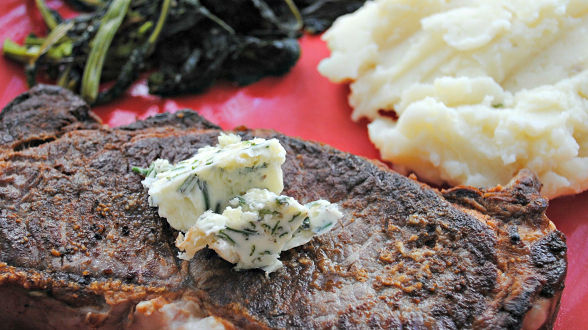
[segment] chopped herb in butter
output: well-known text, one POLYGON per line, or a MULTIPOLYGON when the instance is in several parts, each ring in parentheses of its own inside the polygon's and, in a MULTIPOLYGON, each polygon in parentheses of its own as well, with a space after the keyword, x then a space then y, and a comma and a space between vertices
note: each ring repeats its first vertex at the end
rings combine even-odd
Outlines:
POLYGON ((201 215, 185 235, 180 233, 175 244, 180 250, 185 252, 180 254, 181 258, 188 260, 192 258, 196 252, 206 247, 213 249, 224 259, 236 265, 236 269, 263 268, 268 274, 280 268, 282 264, 279 260, 279 256, 282 251, 304 244, 311 240, 314 235, 319 235, 331 229, 342 216, 337 205, 321 200, 302 205, 292 197, 278 195, 266 189, 252 188, 247 193, 231 200, 228 207, 220 214, 208 211, 201 215))
POLYGON ((173 165, 166 159, 157 159, 147 169, 133 167, 133 171, 145 176, 143 184, 148 190, 150 206, 158 207, 159 215, 165 218, 172 227, 180 231, 175 244, 181 250, 180 257, 189 261, 199 250, 208 247, 215 250, 219 256, 236 265, 236 269, 262 268, 267 274, 282 267, 279 257, 281 252, 307 243, 316 235, 320 235, 333 228, 342 215, 336 205, 324 200, 320 200, 303 205, 291 197, 279 195, 283 189, 282 165, 285 160, 285 151, 276 138, 268 140, 257 138, 247 141, 234 134, 227 135, 220 133, 218 145, 201 148, 196 155, 173 165))
POLYGON ((218 213, 225 209, 231 199, 244 193, 251 188, 262 188, 279 194, 283 188, 282 170, 281 166, 285 160, 285 151, 276 138, 268 140, 257 138, 247 141, 241 141, 240 137, 233 134, 227 135, 220 133, 218 146, 203 147, 192 157, 172 165, 166 159, 159 159, 153 162, 149 168, 145 169, 133 168, 134 171, 144 175, 143 185, 148 189, 150 206, 159 206, 159 215, 167 219, 170 225, 177 230, 187 231, 205 211, 212 210, 218 213))

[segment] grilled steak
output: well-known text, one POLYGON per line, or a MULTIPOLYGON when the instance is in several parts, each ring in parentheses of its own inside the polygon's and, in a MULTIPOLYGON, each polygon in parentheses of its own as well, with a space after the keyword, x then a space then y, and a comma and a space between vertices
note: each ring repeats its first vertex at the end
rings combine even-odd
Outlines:
POLYGON ((12 328, 154 328, 173 321, 176 326, 190 314, 201 316, 213 315, 226 326, 249 327, 283 327, 492 328, 549 327, 555 318, 566 272, 566 240, 544 214, 548 201, 539 195, 540 185, 532 174, 523 170, 508 186, 485 190, 465 186, 440 191, 398 174, 380 164, 321 145, 264 130, 239 130, 241 136, 277 137, 288 152, 284 167, 285 193, 304 203, 321 198, 339 203, 345 216, 334 229, 305 245, 282 253, 283 268, 267 277, 262 270, 236 271, 212 250, 202 250, 190 262, 178 259, 174 241, 177 234, 147 203, 147 195, 140 182, 142 178, 131 171, 131 166, 146 166, 158 157, 175 162, 189 157, 204 145, 215 144, 220 129, 190 111, 161 115, 122 128, 104 128, 79 98, 59 88, 40 86, 19 97, 0 114, 0 324, 12 328))

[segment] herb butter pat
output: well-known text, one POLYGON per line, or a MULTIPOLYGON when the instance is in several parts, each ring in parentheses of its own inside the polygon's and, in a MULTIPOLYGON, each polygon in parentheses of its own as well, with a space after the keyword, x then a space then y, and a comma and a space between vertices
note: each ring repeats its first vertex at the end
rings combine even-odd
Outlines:
POLYGON ((336 205, 324 200, 320 200, 303 205, 291 197, 276 194, 266 189, 260 189, 252 188, 247 193, 231 200, 228 207, 220 214, 208 211, 201 215, 196 222, 185 235, 180 233, 175 244, 181 250, 186 252, 180 254, 181 258, 188 260, 192 258, 196 252, 208 246, 216 251, 221 257, 230 262, 236 264, 236 269, 261 268, 269 273, 281 268, 282 264, 279 260, 279 256, 282 251, 302 245, 311 240, 314 235, 319 235, 331 229, 342 216, 336 205))
POLYGON ((207 247, 215 250, 219 256, 236 265, 236 269, 262 268, 267 274, 282 267, 279 257, 281 252, 307 243, 316 235, 322 234, 333 228, 342 215, 337 205, 324 200, 319 200, 303 205, 291 197, 279 195, 283 189, 283 176, 281 166, 285 161, 285 151, 277 139, 264 140, 260 138, 244 141, 237 135, 220 134, 218 146, 200 148, 195 156, 172 165, 167 159, 157 159, 146 169, 132 168, 145 177, 143 184, 148 190, 150 206, 159 207, 159 215, 165 218, 173 228, 180 230, 175 244, 181 251, 180 258, 189 260, 200 250, 207 247))
POLYGON ((222 211, 233 197, 243 194, 251 188, 263 188, 279 194, 283 188, 283 182, 281 166, 284 162, 286 152, 277 139, 268 140, 257 138, 247 141, 242 141, 238 135, 227 135, 220 133, 218 146, 207 146, 199 149, 197 154, 172 166, 167 159, 159 159, 152 163, 148 169, 136 169, 146 176, 142 183, 148 190, 150 205, 159 207, 159 215, 165 218, 173 228, 183 231, 189 230, 201 214, 208 210, 213 210, 218 213, 222 211))

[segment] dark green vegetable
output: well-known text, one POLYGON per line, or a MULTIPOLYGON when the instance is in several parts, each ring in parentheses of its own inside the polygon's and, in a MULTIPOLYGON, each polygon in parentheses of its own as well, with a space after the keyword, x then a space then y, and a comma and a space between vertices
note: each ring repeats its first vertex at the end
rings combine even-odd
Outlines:
POLYGON ((21 46, 14 42, 9 39, 5 39, 3 46, 3 51, 6 56, 12 59, 23 63, 27 63, 31 59, 38 53, 36 49, 27 47, 25 46, 21 46))
POLYGON ((111 43, 126 15, 131 0, 113 0, 105 14, 100 21, 100 26, 96 35, 93 40, 88 58, 86 62, 82 79, 81 92, 81 96, 88 102, 93 103, 97 99, 101 75, 104 62, 111 43))
POLYGON ((325 30, 338 15, 357 9, 365 1, 333 0, 172 0, 67 0, 76 9, 93 12, 64 21, 59 14, 49 9, 43 0, 34 0, 50 32, 47 37, 29 36, 22 47, 9 40, 4 41, 3 55, 24 64, 28 83, 32 85, 36 84, 38 74, 43 74, 57 83, 79 93, 92 104, 106 103, 121 95, 144 72, 152 72, 148 79, 150 93, 164 95, 202 92, 218 80, 226 80, 241 85, 249 84, 267 76, 281 75, 289 71, 299 57, 300 49, 296 38, 300 36, 303 28, 314 33, 325 30), (108 88, 100 91, 100 84, 111 81, 108 88))
MULTIPOLYGON (((138 77, 140 72, 145 68, 144 64, 148 57, 148 56, 152 54, 169 12, 170 0, 164 0, 159 18, 153 31, 145 43, 134 49, 131 53, 128 60, 121 69, 116 81, 113 86, 99 93, 97 97, 96 103, 101 104, 110 102, 131 85, 138 77)), ((150 21, 149 21, 141 26, 138 32, 142 34, 151 27, 150 21)))
POLYGON ((35 0, 35 3, 40 12, 43 19, 48 28, 51 30, 55 29, 61 20, 62 20, 60 16, 55 12, 48 8, 44 1, 42 0, 35 0))
POLYGON ((92 11, 97 9, 104 5, 107 1, 105 0, 67 0, 68 4, 75 9, 81 11, 92 11))
POLYGON ((331 25, 336 18, 342 15, 353 12, 362 6, 365 1, 366 0, 297 0, 296 3, 299 7, 301 13, 304 18, 305 28, 306 31, 313 34, 322 32, 331 26, 331 25))

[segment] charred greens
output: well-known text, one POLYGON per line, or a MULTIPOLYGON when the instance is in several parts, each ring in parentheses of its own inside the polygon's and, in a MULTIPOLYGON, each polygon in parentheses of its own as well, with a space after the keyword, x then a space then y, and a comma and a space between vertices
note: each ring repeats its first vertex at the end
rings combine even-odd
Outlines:
POLYGON ((22 46, 5 39, 3 49, 4 55, 24 64, 28 83, 33 86, 41 74, 61 85, 81 94, 91 104, 106 103, 120 95, 144 72, 149 71, 148 84, 151 93, 162 95, 202 92, 218 80, 227 80, 242 85, 249 84, 267 76, 284 74, 297 62, 300 50, 297 40, 304 28, 313 33, 326 29, 338 15, 357 9, 364 1, 332 0, 306 1, 284 0, 109 0, 67 0, 71 6, 82 11, 92 11, 67 20, 48 8, 43 0, 34 0, 49 31, 47 37, 28 36, 22 46), (98 88, 104 82, 111 82, 105 90, 98 88))
POLYGON ((301 14, 304 18, 305 30, 310 33, 319 33, 329 28, 336 18, 342 15, 353 12, 361 7, 366 0, 297 0, 296 3, 300 10, 301 14))

